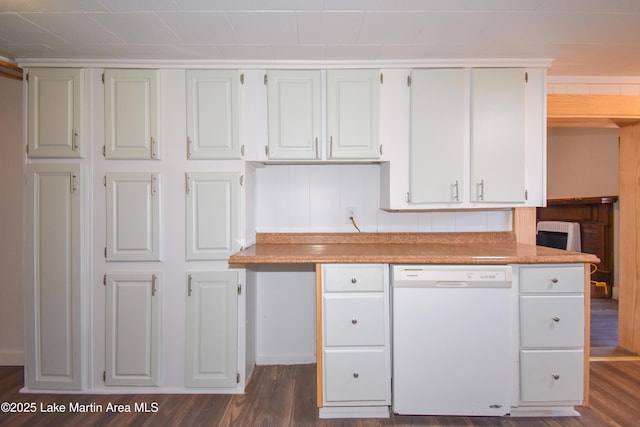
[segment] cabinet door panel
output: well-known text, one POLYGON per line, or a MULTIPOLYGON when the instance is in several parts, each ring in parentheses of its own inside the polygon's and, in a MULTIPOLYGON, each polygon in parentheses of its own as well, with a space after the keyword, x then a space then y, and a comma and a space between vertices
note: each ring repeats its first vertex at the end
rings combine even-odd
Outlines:
POLYGON ((239 118, 239 105, 240 93, 239 76, 237 71, 219 70, 188 70, 186 74, 187 80, 187 110, 188 158, 193 159, 241 159, 241 152, 239 118))
POLYGON ((270 70, 268 74, 268 116, 269 134, 268 153, 270 159, 319 159, 319 146, 321 134, 320 126, 321 122, 321 85, 320 70, 270 70))
POLYGON ((158 121, 159 111, 158 98, 157 70, 142 70, 110 69, 105 71, 105 158, 110 159, 160 159, 158 144, 159 140, 158 121))
POLYGON ((582 349, 569 349, 565 350, 522 350, 520 355, 521 373, 521 382, 520 386, 521 400, 525 402, 581 401, 583 397, 584 372, 583 365, 584 355, 582 349))
POLYGON ((234 252, 238 250, 238 230, 239 198, 239 185, 240 173, 234 172, 205 172, 201 173, 187 173, 186 176, 188 188, 186 200, 186 234, 187 260, 206 260, 225 259, 234 252))
POLYGON ((79 165, 27 165, 28 184, 27 223, 28 268, 26 277, 28 286, 25 292, 27 304, 27 387, 37 389, 79 390, 81 386, 80 345, 80 232, 80 197, 76 182, 80 177, 79 165))
POLYGON ((150 261, 159 260, 160 180, 159 174, 143 172, 133 172, 131 173, 108 173, 106 177, 107 189, 107 261, 150 261))
POLYGON ((141 273, 125 273, 121 274, 108 274, 106 282, 106 385, 157 385, 159 340, 159 294, 160 278, 159 274, 141 273))
POLYGON ((412 71, 411 75, 410 174, 410 203, 462 202, 464 193, 464 147, 467 142, 467 119, 468 115, 466 70, 461 69, 427 69, 412 71))
POLYGON ((324 402, 326 406, 345 404, 344 401, 377 401, 384 403, 390 403, 390 394, 389 379, 385 374, 387 361, 383 347, 378 349, 350 350, 337 350, 333 349, 324 351, 324 402))
POLYGON ((83 87, 82 70, 78 69, 34 69, 29 71, 28 90, 28 117, 27 121, 28 149, 29 157, 66 158, 82 158, 81 150, 82 127, 82 111, 81 104, 83 87))
POLYGON ((525 94, 525 71, 521 69, 505 69, 473 69, 471 87, 472 91, 471 150, 471 200, 475 202, 525 202, 524 178, 525 174, 524 142, 525 94))
POLYGON ((380 70, 328 70, 327 75, 327 108, 328 112, 327 121, 329 144, 329 158, 342 159, 376 159, 380 157, 379 148, 379 129, 380 101, 379 86, 380 70))
POLYGON ((186 382, 187 387, 236 387, 238 332, 238 273, 233 271, 217 271, 215 272, 192 272, 188 276, 187 327, 186 382))

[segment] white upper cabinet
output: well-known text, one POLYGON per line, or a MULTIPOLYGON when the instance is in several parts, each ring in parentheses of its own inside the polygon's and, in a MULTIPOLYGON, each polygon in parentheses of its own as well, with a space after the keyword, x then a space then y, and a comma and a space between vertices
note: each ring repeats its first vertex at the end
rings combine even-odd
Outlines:
POLYGON ((188 273, 186 347, 186 387, 213 387, 228 388, 237 386, 238 360, 238 271, 203 271, 188 273))
POLYGON ((240 72, 233 70, 187 70, 186 74, 187 120, 187 155, 189 159, 240 159, 242 150, 240 135, 240 72))
POLYGON ((160 245, 159 241, 160 219, 160 174, 151 172, 119 172, 106 174, 107 201, 106 226, 107 231, 106 254, 107 261, 156 261, 160 259, 160 245))
POLYGON ((415 203, 462 203, 465 187, 464 160, 465 146, 468 142, 467 132, 468 108, 467 96, 468 90, 467 72, 463 69, 423 69, 411 71, 410 161, 410 202, 415 203))
POLYGON ((26 312, 26 387, 33 389, 81 390, 81 287, 81 225, 82 221, 80 189, 80 166, 76 164, 29 164, 26 169, 27 175, 27 193, 26 229, 27 261, 25 294, 26 312))
POLYGON ((214 260, 227 259, 231 254, 239 249, 239 223, 238 219, 240 214, 239 206, 240 172, 191 172, 186 174, 186 260, 214 260))
POLYGON ((85 136, 82 127, 83 74, 82 69, 64 69, 35 68, 28 71, 28 104, 27 130, 28 152, 30 157, 55 158, 82 158, 82 142, 85 136))
POLYGON ((378 159, 380 155, 379 128, 380 104, 380 87, 381 75, 379 70, 327 70, 327 107, 328 159, 378 159))
POLYGON ((105 142, 104 153, 106 159, 160 159, 159 120, 159 102, 158 71, 142 69, 107 69, 104 73, 105 97, 105 142))
POLYGON ((473 69, 471 73, 471 188, 470 194, 472 202, 525 202, 525 98, 526 70, 519 68, 488 68, 486 69, 473 69))
POLYGON ((268 158, 276 160, 312 160, 321 158, 321 121, 322 117, 321 86, 321 70, 269 70, 267 74, 268 106, 268 158))
POLYGON ((106 352, 105 385, 138 386, 152 386, 158 384, 160 325, 160 273, 136 273, 107 274, 105 278, 106 292, 106 341, 105 346, 106 352))

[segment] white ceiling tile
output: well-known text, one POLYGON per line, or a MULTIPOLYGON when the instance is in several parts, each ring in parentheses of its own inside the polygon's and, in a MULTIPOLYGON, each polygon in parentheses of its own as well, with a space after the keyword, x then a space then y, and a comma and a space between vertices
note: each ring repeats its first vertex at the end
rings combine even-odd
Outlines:
POLYGON ((0 13, 9 12, 30 12, 38 10, 27 1, 29 0, 2 0, 0 3, 0 13))
POLYGON ((36 43, 35 44, 27 43, 17 43, 15 44, 10 44, 3 46, 3 50, 6 50, 10 57, 15 58, 27 58, 31 57, 44 58, 58 58, 63 53, 48 45, 36 43))
POLYGON ((398 12, 390 12, 386 13, 376 12, 366 12, 364 16, 358 41, 358 43, 367 44, 386 44, 409 43, 413 42, 421 30, 424 25, 424 13, 398 12))
POLYGON ((40 27, 16 14, 0 14, 0 37, 6 40, 10 43, 17 43, 27 45, 32 44, 36 45, 41 44, 47 44, 44 42, 56 37, 52 33, 48 32, 40 27))
POLYGON ((109 14, 91 13, 89 16, 108 30, 124 41, 130 43, 170 43, 178 41, 177 37, 173 34, 158 16, 152 14, 133 12, 135 13, 113 13, 109 14))
POLYGON ((222 58, 229 59, 241 59, 239 60, 250 58, 256 60, 272 60, 277 59, 274 55, 270 46, 258 45, 242 45, 238 46, 217 46, 218 50, 222 58))
POLYGON ((79 43, 87 45, 93 43, 112 43, 120 41, 115 35, 98 25, 84 13, 62 13, 50 14, 37 13, 25 15, 28 19, 48 31, 55 34, 62 39, 69 43, 79 43))
POLYGON ((372 60, 377 59, 380 49, 380 45, 341 45, 339 46, 331 45, 326 47, 326 60, 372 60))
POLYGON ((200 10, 204 11, 209 10, 251 10, 249 0, 174 0, 179 7, 184 10, 200 10))
POLYGON ((536 10, 547 0, 485 0, 481 1, 475 0, 325 0, 325 10, 357 10, 380 11, 440 11, 444 10, 453 11, 473 11, 510 10, 536 10))
POLYGON ((229 44, 238 43, 238 39, 225 13, 224 12, 204 11, 198 12, 159 12, 157 14, 178 37, 182 42, 191 43, 202 43, 229 44))
POLYGON ((109 10, 113 12, 138 11, 148 11, 153 12, 157 11, 178 10, 180 9, 173 0, 134 0, 136 1, 128 0, 98 0, 109 10))
POLYGON ((251 8, 255 10, 324 10, 324 0, 249 0, 251 8))
POLYGON ((297 17, 298 37, 301 44, 355 44, 357 40, 364 12, 298 12, 297 17))
POLYGON ((636 0, 550 0, 546 0, 538 10, 547 12, 594 13, 640 13, 640 3, 636 0))
POLYGON ((326 48, 325 46, 305 45, 294 45, 284 46, 281 45, 277 46, 271 46, 271 50, 274 57, 285 60, 310 60, 325 59, 326 48))
POLYGON ((297 42, 297 29, 295 12, 226 12, 238 36, 241 43, 277 45, 289 44, 297 42))
POLYGON ((89 12, 108 11, 98 0, 54 0, 56 1, 48 0, 27 0, 35 9, 41 12, 89 12))

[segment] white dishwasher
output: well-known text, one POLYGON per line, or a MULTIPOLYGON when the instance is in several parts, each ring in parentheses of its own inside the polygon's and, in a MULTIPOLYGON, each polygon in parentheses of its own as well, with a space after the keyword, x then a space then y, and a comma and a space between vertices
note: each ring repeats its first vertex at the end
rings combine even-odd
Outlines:
POLYGON ((517 292, 512 286, 512 273, 510 265, 394 265, 392 271, 392 356, 393 360, 392 405, 394 413, 409 415, 487 415, 500 416, 508 414, 511 406, 517 404, 518 344, 517 292))

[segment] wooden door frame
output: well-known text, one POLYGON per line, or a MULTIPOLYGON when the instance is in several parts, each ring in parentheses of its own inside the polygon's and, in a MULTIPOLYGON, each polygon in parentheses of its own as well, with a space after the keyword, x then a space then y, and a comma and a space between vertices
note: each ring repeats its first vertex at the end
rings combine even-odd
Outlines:
MULTIPOLYGON (((547 99, 547 118, 549 127, 620 127, 620 183, 619 198, 620 202, 619 213, 620 219, 618 292, 619 298, 619 346, 640 355, 640 222, 638 218, 640 214, 640 96, 620 95, 566 95, 548 94, 547 99)), ((528 230, 533 226, 529 223, 528 230)))

